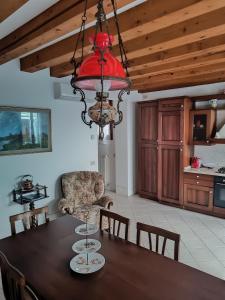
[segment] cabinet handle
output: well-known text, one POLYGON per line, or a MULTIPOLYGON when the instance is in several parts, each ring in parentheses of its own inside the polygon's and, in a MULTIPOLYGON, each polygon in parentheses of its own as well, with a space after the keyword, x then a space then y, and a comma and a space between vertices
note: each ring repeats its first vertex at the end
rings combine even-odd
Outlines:
POLYGON ((180 152, 184 151, 182 150, 184 149, 180 148, 180 152))
POLYGON ((214 192, 212 191, 208 192, 211 194, 214 192))
POLYGON ((199 175, 197 175, 197 178, 199 178, 199 175))
POLYGON ((198 181, 195 183, 199 184, 199 181, 198 181))

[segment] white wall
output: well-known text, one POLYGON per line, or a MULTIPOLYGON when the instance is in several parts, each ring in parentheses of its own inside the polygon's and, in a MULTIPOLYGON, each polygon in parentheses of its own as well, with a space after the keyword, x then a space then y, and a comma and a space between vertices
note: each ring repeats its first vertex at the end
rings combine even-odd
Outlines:
POLYGON ((136 128, 136 103, 142 99, 142 95, 135 92, 131 92, 131 95, 124 95, 124 101, 121 106, 121 111, 122 109, 124 117, 122 123, 116 127, 115 134, 116 161, 116 192, 122 195, 128 196, 134 194, 136 191, 136 128))
POLYGON ((77 170, 96 170, 98 166, 97 144, 98 140, 96 127, 89 129, 81 120, 80 116, 82 104, 78 102, 55 100, 53 96, 53 79, 51 79, 47 70, 42 71, 32 74, 21 72, 17 61, 13 61, 4 65, 0 66, 0 105, 31 107, 50 108, 52 113, 52 143, 53 151, 48 153, 5 156, 0 156, 0 239, 10 233, 9 222, 9 216, 21 212, 24 208, 19 205, 12 202, 12 197, 11 192, 17 181, 18 176, 25 174, 32 174, 34 177, 34 182, 47 185, 50 197, 46 200, 42 200, 36 205, 41 206, 49 202, 52 212, 56 207, 57 201, 59 197, 59 178, 62 173, 77 170), (91 139, 91 135, 94 135, 95 139, 91 139))

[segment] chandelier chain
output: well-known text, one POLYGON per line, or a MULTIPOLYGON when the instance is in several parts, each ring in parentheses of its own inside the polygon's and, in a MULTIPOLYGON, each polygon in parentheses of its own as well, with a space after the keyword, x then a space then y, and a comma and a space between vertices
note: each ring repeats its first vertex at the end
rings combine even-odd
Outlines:
POLYGON ((123 42, 119 26, 119 23, 117 11, 117 6, 115 0, 111 0, 112 5, 115 19, 115 23, 117 31, 118 39, 119 44, 120 52, 121 59, 123 66, 125 69, 127 76, 128 77, 129 77, 128 68, 128 61, 126 53, 123 42))
POLYGON ((76 40, 75 46, 73 54, 71 61, 71 63, 73 63, 75 68, 75 72, 73 73, 76 73, 76 69, 79 67, 83 60, 84 54, 84 46, 85 36, 85 32, 87 17, 87 1, 89 0, 85 0, 84 3, 84 12, 81 18, 82 22, 80 28, 77 39, 76 40), (80 40, 81 42, 81 56, 79 62, 77 62, 75 57, 78 47, 80 40))

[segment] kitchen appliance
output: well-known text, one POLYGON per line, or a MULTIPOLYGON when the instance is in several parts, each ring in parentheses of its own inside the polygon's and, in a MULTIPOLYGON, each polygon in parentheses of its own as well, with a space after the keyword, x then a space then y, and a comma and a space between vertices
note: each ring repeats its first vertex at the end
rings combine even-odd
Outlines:
POLYGON ((217 172, 218 173, 225 174, 225 167, 222 167, 218 169, 217 172))
MULTIPOLYGON (((214 206, 218 207, 225 208, 225 177, 221 176, 215 176, 214 179, 214 206)), ((225 168, 223 168, 224 169, 225 171, 225 168)))
POLYGON ((31 175, 24 175, 21 180, 20 185, 21 189, 24 190, 28 191, 32 189, 33 187, 33 176, 31 175))
POLYGON ((201 164, 200 158, 196 157, 192 157, 191 160, 191 167, 194 168, 200 168, 201 164))

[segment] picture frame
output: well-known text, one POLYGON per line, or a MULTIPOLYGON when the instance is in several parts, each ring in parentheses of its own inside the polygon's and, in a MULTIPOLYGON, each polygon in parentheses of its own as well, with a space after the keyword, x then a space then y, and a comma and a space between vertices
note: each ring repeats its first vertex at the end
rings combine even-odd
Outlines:
POLYGON ((22 107, 4 106, 0 106, 0 156, 7 155, 13 155, 33 153, 50 152, 52 151, 51 119, 51 109, 34 108, 22 107))

